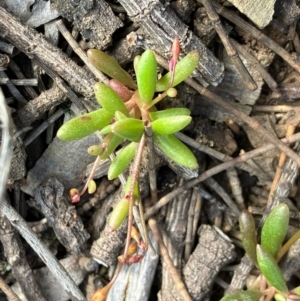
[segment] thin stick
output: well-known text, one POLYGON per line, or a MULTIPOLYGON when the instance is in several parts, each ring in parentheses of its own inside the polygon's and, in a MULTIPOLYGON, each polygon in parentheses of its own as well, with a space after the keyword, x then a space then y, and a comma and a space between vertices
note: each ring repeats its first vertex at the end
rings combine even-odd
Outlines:
MULTIPOLYGON (((300 73, 300 64, 295 61, 292 57, 287 51, 272 40, 255 27, 251 25, 231 11, 225 8, 216 2, 211 2, 217 11, 217 13, 223 16, 232 22, 243 30, 247 33, 250 34, 261 43, 266 46, 272 50, 277 54, 299 73, 300 73)), ((196 0, 201 2, 203 0, 196 0)))
POLYGON ((35 233, 31 230, 23 219, 4 198, 4 190, 5 192, 7 178, 9 173, 11 156, 9 125, 9 119, 2 91, 0 88, 0 109, 1 113, 0 116, 2 131, 2 136, 0 152, 0 165, 2 168, 0 175, 0 208, 3 213, 13 225, 45 263, 57 278, 64 288, 69 294, 73 300, 80 301, 87 301, 83 295, 67 272, 49 250, 37 237, 35 233))
POLYGON ((21 105, 25 105, 27 104, 27 100, 24 97, 11 81, 9 79, 5 72, 0 70, 0 77, 3 78, 7 78, 8 80, 7 84, 6 82, 7 88, 8 88, 10 92, 13 96, 21 105))
POLYGON ((257 85, 243 63, 231 40, 229 40, 228 36, 223 26, 222 25, 221 21, 212 4, 210 0, 203 0, 201 1, 207 12, 209 18, 211 19, 212 23, 222 42, 228 55, 231 59, 240 74, 246 83, 247 87, 251 90, 255 90, 257 89, 257 85))
POLYGON ((149 182, 151 195, 151 199, 152 205, 156 203, 158 198, 157 197, 157 187, 156 176, 154 151, 153 132, 152 128, 153 127, 145 125, 145 130, 148 152, 148 166, 149 182))
POLYGON ((59 20, 55 22, 58 29, 67 41, 74 51, 82 60, 85 64, 98 79, 102 82, 106 84, 108 84, 108 78, 100 71, 94 67, 94 66, 89 60, 87 56, 77 43, 71 34, 67 29, 62 21, 63 20, 59 20))
POLYGON ((138 143, 134 161, 133 163, 132 172, 130 173, 131 179, 130 187, 129 192, 129 203, 128 222, 127 235, 124 253, 124 261, 126 261, 127 256, 131 238, 131 230, 133 222, 133 214, 134 196, 134 192, 135 184, 137 183, 139 175, 140 166, 142 159, 144 148, 146 141, 145 133, 144 133, 141 138, 140 142, 138 143))
POLYGON ((40 67, 50 76, 57 85, 65 94, 77 107, 81 113, 86 113, 86 110, 78 96, 75 93, 65 81, 50 68, 41 61, 40 59, 36 58, 35 60, 40 67))
POLYGON ((233 201, 226 191, 212 178, 211 177, 207 179, 206 178, 205 182, 207 186, 208 186, 217 193, 236 216, 239 217, 240 213, 240 211, 236 204, 233 201))
POLYGON ((247 124, 253 129, 257 131, 258 135, 262 136, 267 140, 272 143, 281 151, 285 153, 285 154, 296 162, 299 167, 300 165, 300 157, 295 152, 285 145, 279 139, 275 137, 255 120, 250 117, 244 113, 238 110, 231 104, 227 102, 224 102, 222 98, 211 92, 193 80, 187 78, 186 82, 197 91, 201 94, 208 98, 208 99, 224 109, 229 112, 233 114, 238 118, 247 124))
POLYGON ((245 203, 244 201, 242 188, 240 180, 239 180, 237 172, 235 168, 231 168, 226 170, 227 175, 231 189, 232 194, 235 200, 237 205, 240 210, 244 210, 245 208, 245 203))
POLYGON ((0 277, 0 288, 3 292, 9 299, 11 301, 22 301, 19 298, 11 288, 6 283, 3 279, 4 278, 0 277))
MULTIPOLYGON (((271 205, 270 204, 274 196, 274 192, 276 188, 282 172, 282 168, 286 160, 286 156, 284 153, 280 153, 280 155, 279 160, 277 165, 275 174, 269 194, 268 198, 267 205, 271 205)), ((296 127, 296 125, 291 125, 291 123, 288 127, 286 134, 286 137, 290 137, 293 133, 294 134, 296 127)))
POLYGON ((192 252, 192 247, 194 243, 194 235, 193 237, 194 232, 193 230, 195 214, 195 209, 198 197, 200 196, 199 191, 198 192, 199 188, 200 187, 196 186, 193 189, 191 200, 188 213, 188 221, 187 226, 185 243, 184 256, 185 261, 187 262, 192 252))
POLYGON ((192 301, 192 299, 185 286, 182 280, 180 275, 174 266, 172 260, 169 255, 158 228, 155 219, 151 218, 148 222, 150 228, 153 233, 153 235, 159 246, 161 256, 162 256, 163 260, 167 267, 168 271, 174 282, 176 289, 183 299, 183 300, 188 301, 192 301))
POLYGON ((19 86, 37 86, 38 84, 38 80, 36 78, 26 79, 10 79, 6 77, 7 78, 0 78, 0 83, 1 85, 6 84, 9 82, 10 82, 14 85, 19 86))
POLYGON ((0 177, 0 203, 4 198, 4 194, 6 190, 6 183, 8 176, 10 168, 11 156, 12 152, 11 145, 11 141, 10 124, 9 117, 7 109, 5 102, 5 98, 3 93, 1 87, 0 88, 0 129, 1 136, 0 143, 1 141, 0 150, 0 164, 1 168, 0 177))
POLYGON ((278 87, 277 83, 267 71, 254 56, 251 55, 244 47, 234 40, 230 38, 230 40, 235 47, 239 53, 247 59, 247 61, 251 62, 251 64, 255 66, 255 68, 260 74, 263 78, 266 83, 270 88, 270 89, 274 89, 278 87))
MULTIPOLYGON (((230 161, 221 164, 215 167, 208 170, 195 179, 188 181, 184 185, 177 188, 159 200, 156 204, 146 211, 144 215, 145 220, 149 219, 156 212, 170 201, 179 194, 188 189, 198 184, 208 178, 218 173, 234 166, 240 163, 262 154, 270 150, 275 148, 275 145, 269 144, 244 154, 230 161)), ((300 132, 290 137, 281 140, 285 143, 293 143, 300 140, 300 132)))
POLYGON ((254 112, 279 112, 283 113, 288 112, 291 110, 299 110, 300 106, 298 105, 255 105, 251 107, 254 112))
MULTIPOLYGON (((175 134, 175 136, 188 145, 217 159, 223 162, 232 160, 233 158, 227 155, 217 151, 209 147, 198 142, 184 134, 180 132, 179 132, 175 134)), ((247 162, 243 162, 238 165, 239 169, 241 169, 248 172, 250 175, 254 175, 261 179, 262 178, 265 180, 270 181, 273 179, 270 177, 259 169, 252 166, 247 162)))

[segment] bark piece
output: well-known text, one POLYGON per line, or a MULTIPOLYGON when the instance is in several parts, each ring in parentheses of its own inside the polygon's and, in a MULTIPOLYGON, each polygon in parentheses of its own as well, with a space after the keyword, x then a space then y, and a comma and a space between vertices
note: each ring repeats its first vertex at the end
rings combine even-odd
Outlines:
POLYGON ((24 106, 17 111, 14 115, 14 119, 16 126, 20 129, 27 126, 31 124, 35 121, 42 118, 43 114, 51 108, 60 104, 66 101, 66 97, 63 91, 56 86, 52 88, 43 92, 38 96, 30 101, 24 106))
MULTIPOLYGON (((61 285, 59 281, 58 282, 51 272, 50 274, 49 270, 46 266, 41 268, 34 271, 34 276, 36 280, 39 284, 43 291, 48 301, 65 301, 70 300, 70 296, 66 292, 61 285)), ((84 279, 88 272, 79 265, 80 256, 72 255, 59 261, 78 286, 84 279)), ((11 287, 18 295, 22 301, 28 301, 39 300, 37 299, 28 299, 21 295, 20 290, 20 286, 18 282, 11 287)))
POLYGON ((245 284, 250 272, 253 267, 253 263, 248 256, 249 255, 244 255, 241 260, 240 264, 238 266, 234 271, 234 274, 230 284, 227 290, 226 294, 229 294, 239 290, 242 290, 244 288, 245 284))
MULTIPOLYGON (((235 259, 235 254, 234 247, 227 236, 217 228, 209 225, 203 225, 198 229, 199 243, 183 269, 183 279, 193 301, 201 300, 209 293, 215 278, 220 269, 231 262, 235 259)), ((166 301, 182 301, 182 299, 175 290, 173 286, 168 293, 160 297, 159 300, 166 301)))
POLYGON ((231 3, 236 7, 251 20, 260 28, 264 28, 265 27, 269 24, 272 19, 274 12, 274 5, 276 1, 277 0, 267 0, 263 1, 257 0, 253 1, 237 0, 230 0, 231 3))
POLYGON ((195 7, 194 2, 191 0, 179 0, 175 1, 172 1, 170 4, 176 13, 185 24, 190 23, 192 14, 195 7))
POLYGON ((194 75, 200 83, 206 86, 209 82, 214 85, 218 85, 223 77, 224 66, 219 60, 215 58, 211 51, 207 49, 200 39, 180 20, 170 6, 163 4, 157 0, 120 0, 120 2, 123 6, 132 20, 140 25, 147 36, 146 42, 148 46, 163 56, 168 59, 170 56, 170 51, 173 40, 175 36, 178 36, 181 43, 181 51, 186 54, 193 49, 198 49, 201 57, 197 70, 194 73, 194 75))
POLYGON ((94 134, 79 140, 77 140, 68 142, 62 141, 57 138, 55 138, 46 150, 41 158, 37 162, 35 166, 28 172, 26 183, 22 183, 21 189, 30 195, 33 196, 37 187, 45 180, 52 176, 56 177, 61 180, 66 190, 68 190, 73 187, 78 187, 83 181, 85 177, 85 171, 88 164, 94 161, 95 158, 91 156, 87 153, 87 148, 91 145, 99 143, 99 139, 94 134))
POLYGON ((279 21, 284 23, 284 25, 290 25, 300 17, 300 10, 295 0, 277 0, 275 4, 275 10, 274 17, 276 17, 279 21))
POLYGON ((89 98, 94 95, 93 88, 93 84, 96 82, 91 73, 80 67, 58 48, 47 42, 41 34, 36 31, 25 26, 16 18, 5 10, 4 8, 0 6, 0 30, 1 36, 5 36, 7 40, 31 58, 36 58, 41 61, 47 66, 58 74, 62 78, 67 81, 73 90, 89 98))
POLYGON ((241 58, 244 64, 254 80, 258 88, 254 90, 249 90, 245 81, 236 67, 232 60, 228 55, 224 49, 223 54, 223 60, 226 72, 225 71, 224 79, 216 89, 219 91, 226 92, 232 96, 242 104, 249 105, 255 105, 256 101, 260 96, 262 86, 264 82, 262 77, 250 61, 247 61, 242 55, 241 58))
POLYGON ((27 155, 26 154, 22 138, 18 135, 17 131, 18 132, 16 127, 12 118, 10 118, 10 127, 13 135, 14 134, 15 135, 15 139, 13 141, 13 148, 11 164, 10 168, 9 179, 8 177, 9 184, 12 184, 17 180, 23 179, 26 173, 26 165, 25 167, 26 159, 27 155))
POLYGON ((0 70, 4 70, 7 69, 8 66, 10 62, 10 59, 8 55, 4 54, 0 54, 0 70))
POLYGON ((64 193, 64 187, 56 178, 51 177, 44 185, 40 186, 35 195, 35 199, 37 206, 44 214, 49 224, 53 229, 59 241, 65 246, 67 250, 78 254, 86 249, 86 242, 89 238, 89 234, 87 233, 79 216, 77 215, 75 207, 70 205, 69 198, 64 193))
POLYGON ((298 271, 299 271, 300 266, 299 257, 300 246, 300 242, 298 239, 291 247, 287 253, 287 254, 280 262, 280 267, 284 277, 288 282, 292 276, 298 271))
MULTIPOLYGON (((166 214, 166 222, 164 227, 167 231, 162 233, 164 242, 168 250, 170 256, 176 269, 180 271, 182 264, 182 259, 184 244, 186 238, 187 224, 188 220, 187 218, 191 195, 189 189, 184 192, 168 204, 168 210, 166 214)), ((162 260, 162 288, 158 295, 162 296, 162 300, 173 300, 172 294, 171 294, 174 284, 167 267, 166 263, 162 260)))
POLYGON ((112 42, 112 34, 119 28, 123 26, 121 20, 114 15, 109 5, 105 1, 101 0, 92 1, 90 0, 80 0, 76 1, 56 0, 56 7, 61 14, 70 21, 76 26, 82 35, 84 39, 89 41, 93 43, 97 48, 101 48, 106 47, 112 42))
POLYGON ((210 20, 204 7, 201 7, 196 10, 193 21, 194 28, 194 32, 199 36, 205 45, 208 45, 212 40, 215 37, 216 33, 214 26, 210 20))
POLYGON ((117 262, 117 258, 121 249, 124 245, 127 232, 127 219, 114 231, 110 233, 109 228, 108 221, 105 228, 101 233, 100 238, 94 242, 90 252, 95 261, 101 264, 108 266, 114 266, 117 262))
POLYGON ((43 294, 34 277, 31 269, 26 259, 25 250, 22 244, 21 239, 19 235, 15 230, 7 218, 6 218, 1 211, 0 216, 0 239, 2 244, 4 248, 5 255, 12 269, 13 275, 19 282, 23 292, 29 300, 36 300, 47 301, 43 294))
MULTIPOLYGON (((273 149, 273 150, 266 152, 262 155, 261 156, 257 156, 253 159, 260 168, 265 172, 273 177, 274 175, 274 161, 277 157, 279 153, 278 149, 273 149)), ((246 125, 242 125, 253 147, 256 148, 263 146, 266 143, 262 136, 258 135, 257 131, 253 129, 246 125)), ((253 118, 267 129, 276 137, 276 133, 274 129, 274 122, 270 117, 269 115, 261 115, 259 116, 254 116, 253 118)))
MULTIPOLYGON (((211 120, 213 120, 221 123, 226 121, 226 119, 230 119, 240 125, 241 124, 241 120, 234 115, 229 112, 224 110, 220 110, 220 107, 210 102, 206 98, 201 95, 195 95, 194 98, 194 107, 193 111, 192 111, 195 116, 200 115, 206 116, 207 117, 211 120)), ((227 101, 234 105, 236 109, 248 115, 250 114, 251 110, 252 110, 250 106, 237 103, 231 97, 227 95, 222 93, 223 98, 227 101)))
POLYGON ((236 152, 238 148, 232 132, 222 123, 214 123, 210 120, 203 116, 198 117, 194 117, 190 126, 189 127, 194 130, 196 136, 196 140, 200 142, 204 145, 211 147, 216 150, 230 156, 236 152))
POLYGON ((58 11, 51 7, 51 1, 35 0, 22 1, 8 0, 4 0, 5 4, 9 11, 12 12, 15 16, 19 17, 21 21, 31 27, 37 27, 44 24, 49 22, 54 19, 58 17, 59 15, 58 11))
POLYGON ((198 229, 199 242, 196 248, 183 270, 183 276, 187 287, 194 301, 195 300, 201 300, 204 296, 208 294, 215 278, 220 269, 234 260, 235 256, 234 246, 226 235, 220 230, 218 228, 207 225, 203 225, 198 229))

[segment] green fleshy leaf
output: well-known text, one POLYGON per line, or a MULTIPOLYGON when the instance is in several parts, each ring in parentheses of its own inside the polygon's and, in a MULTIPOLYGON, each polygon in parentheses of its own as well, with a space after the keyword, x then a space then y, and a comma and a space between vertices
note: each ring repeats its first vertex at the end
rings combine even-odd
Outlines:
MULTIPOLYGON (((128 195, 129 195, 131 187, 131 183, 132 179, 130 175, 127 180, 125 185, 124 192, 125 196, 128 195)), ((139 189, 138 182, 135 182, 133 193, 133 197, 135 201, 139 199, 139 189)))
POLYGON ((106 135, 110 133, 111 131, 111 124, 108 125, 103 128, 102 129, 100 132, 101 135, 106 135))
POLYGON ((175 162, 183 166, 187 167, 191 169, 197 169, 198 165, 197 161, 195 157, 189 148, 173 135, 163 135, 155 134, 154 132, 154 140, 155 142, 165 155, 175 162))
POLYGON ((115 114, 115 120, 118 121, 122 119, 126 119, 128 117, 126 115, 118 111, 116 111, 115 114))
POLYGON ((94 132, 101 129, 105 126, 109 124, 113 116, 113 115, 103 109, 101 109, 76 117, 70 120, 61 126, 57 133, 58 138, 64 141, 69 141, 79 139, 89 135, 94 132))
MULTIPOLYGON (((286 301, 287 300, 285 295, 284 297, 282 294, 278 293, 277 292, 274 296, 274 299, 277 301, 286 301)), ((294 298, 293 301, 297 301, 297 299, 295 300, 294 298)))
POLYGON ((134 142, 139 142, 144 130, 144 125, 142 121, 134 118, 126 118, 115 122, 112 126, 112 132, 121 137, 125 139, 127 139, 134 142))
POLYGON ((262 247, 275 257, 280 248, 283 241, 286 235, 288 229, 289 217, 289 209, 286 204, 282 203, 275 207, 273 209, 267 218, 263 226, 261 233, 261 243, 262 247))
POLYGON ((184 116, 190 116, 191 113, 189 109, 185 108, 173 108, 164 110, 159 111, 151 112, 149 114, 151 121, 157 120, 157 119, 169 117, 184 116))
POLYGON ((133 92, 129 90, 126 86, 119 82, 114 79, 111 79, 108 84, 109 87, 118 94, 123 101, 124 102, 129 101, 132 96, 133 92))
POLYGON ((131 77, 119 64, 114 58, 99 50, 95 49, 90 49, 87 51, 87 55, 90 61, 96 68, 109 76, 114 79, 133 89, 136 89, 136 85, 132 78, 131 77))
POLYGON ((158 119, 152 122, 151 126, 152 126, 153 131, 159 134, 170 134, 175 133, 181 130, 185 127, 190 123, 192 118, 189 116, 177 116, 175 117, 167 117, 158 119))
POLYGON ((154 53, 150 50, 146 50, 141 56, 138 62, 136 73, 136 75, 138 87, 140 98, 145 104, 149 104, 152 100, 155 92, 155 89, 157 77, 157 64, 156 59, 154 53))
POLYGON ((101 159, 105 159, 109 157, 122 142, 123 140, 122 138, 112 133, 109 133, 103 140, 101 144, 104 150, 102 154, 100 155, 101 159))
POLYGON ((103 152, 103 148, 101 144, 97 145, 92 145, 88 147, 87 151, 90 155, 94 156, 98 156, 99 155, 103 152))
POLYGON ((136 74, 137 71, 137 67, 141 57, 141 55, 138 55, 134 57, 133 64, 134 70, 136 74))
MULTIPOLYGON (((200 56, 197 50, 194 50, 189 53, 182 59, 176 64, 174 80, 172 87, 176 86, 177 85, 188 78, 196 68, 199 62, 200 58, 200 56)), ((167 74, 163 76, 160 80, 157 81, 155 90, 158 92, 167 90, 169 87, 171 79, 171 72, 168 72, 167 74)))
POLYGON ((178 93, 177 89, 173 88, 169 88, 166 92, 167 92, 168 97, 173 98, 175 98, 176 97, 178 93))
POLYGON ((220 301, 258 301, 261 296, 263 295, 262 292, 261 292, 257 290, 248 290, 246 291, 240 291, 229 294, 223 297, 220 301))
POLYGON ((257 257, 258 265, 262 273, 266 279, 270 286, 272 286, 277 290, 280 292, 285 294, 288 293, 288 289, 281 271, 275 260, 273 256, 261 246, 257 244, 257 257))
POLYGON ((248 211, 244 210, 240 215, 239 219, 239 223, 242 236, 242 241, 246 252, 252 261, 253 263, 257 265, 256 248, 257 242, 255 226, 254 220, 252 216, 248 211))
POLYGON ((109 219, 109 225, 110 231, 115 231, 123 222, 127 217, 128 216, 129 208, 129 199, 125 198, 123 198, 117 203, 113 210, 109 219))
POLYGON ((128 145, 122 150, 118 153, 111 163, 108 172, 108 179, 110 180, 114 179, 120 175, 128 166, 134 157, 136 149, 136 144, 137 143, 133 142, 128 145))
POLYGON ((95 181, 94 180, 90 180, 88 183, 87 190, 88 188, 88 193, 91 194, 92 194, 96 191, 97 187, 97 185, 95 181))
POLYGON ((299 296, 300 296, 300 286, 297 287, 292 290, 291 289, 291 293, 295 294, 299 296))
POLYGON ((99 103, 104 109, 114 115, 116 111, 119 111, 128 116, 129 114, 125 105, 123 101, 116 92, 106 85, 102 83, 99 82, 94 85, 94 89, 96 98, 99 103))
MULTIPOLYGON (((110 231, 113 231, 117 229, 127 217, 128 216, 129 208, 129 199, 130 201, 129 194, 131 193, 130 188, 131 190, 131 181, 132 181, 131 177, 128 177, 124 190, 125 197, 118 202, 114 208, 111 215, 109 219, 109 225, 110 231)), ((132 192, 134 200, 138 200, 139 198, 139 191, 138 182, 135 182, 134 188, 132 192)))

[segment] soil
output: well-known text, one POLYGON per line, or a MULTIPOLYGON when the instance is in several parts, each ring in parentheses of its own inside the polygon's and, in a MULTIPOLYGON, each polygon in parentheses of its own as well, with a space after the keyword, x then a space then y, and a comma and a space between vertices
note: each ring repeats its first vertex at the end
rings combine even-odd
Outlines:
MULTIPOLYGON (((268 215, 277 204, 286 203, 290 209, 290 219, 286 240, 299 230, 300 197, 297 184, 300 161, 298 126, 300 118, 299 96, 300 78, 299 3, 295 0, 265 1, 262 9, 256 1, 244 1, 179 0, 175 1, 143 0, 93 0, 17 1, 0 1, 0 82, 7 107, 0 113, 2 145, 5 141, 5 131, 10 131, 12 139, 11 161, 4 159, 3 176, 7 165, 10 169, 7 181, 0 183, 6 190, 0 210, 0 253, 0 300, 46 300, 50 301, 83 300, 101 301, 100 291, 113 277, 118 268, 118 256, 123 253, 127 232, 127 222, 112 232, 108 222, 112 209, 123 196, 122 184, 119 179, 107 180, 108 159, 101 162, 93 177, 97 185, 96 192, 82 195, 79 202, 73 202, 69 193, 71 188, 82 189, 93 167, 94 157, 88 154, 87 148, 100 142, 96 133, 79 140, 65 142, 58 139, 56 134, 61 125, 72 117, 99 109, 92 86, 98 81, 107 83, 107 78, 87 60, 86 51, 92 48, 101 49, 114 58, 134 79, 133 59, 147 49, 152 49, 157 56, 159 76, 165 74, 171 55, 170 50, 175 35, 179 38, 182 57, 195 48, 200 52, 200 62, 190 79, 178 85, 176 98, 166 98, 156 106, 160 109, 183 107, 191 110, 192 122, 177 135, 193 151, 200 168, 194 171, 179 166, 156 149, 145 151, 140 166, 139 183, 145 223, 139 221, 139 213, 134 213, 134 221, 141 234, 138 256, 131 258, 139 262, 124 266, 106 299, 115 301, 152 300, 170 301, 181 300, 219 300, 229 293, 244 290, 256 279, 260 272, 245 253, 239 222, 240 213, 246 210, 253 215, 258 236, 268 215), (158 202, 150 203, 151 190, 149 184, 154 173, 156 177, 158 202), (151 177, 149 170, 151 153, 156 155, 151 177), (5 110, 10 114, 9 128, 5 126, 5 110), (146 253, 143 249, 146 240, 150 242, 146 253)), ((279 265, 290 290, 299 285, 299 247, 296 241, 279 265)), ((9 155, 2 148, 1 155, 9 155)))

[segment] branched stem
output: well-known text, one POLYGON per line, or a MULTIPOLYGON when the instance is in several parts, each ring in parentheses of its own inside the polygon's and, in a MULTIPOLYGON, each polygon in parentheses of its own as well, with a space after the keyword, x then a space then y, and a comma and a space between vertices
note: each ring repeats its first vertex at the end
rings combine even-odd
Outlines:
POLYGON ((124 253, 124 261, 126 261, 128 255, 128 251, 130 243, 131 237, 131 230, 133 222, 133 216, 134 194, 134 189, 136 184, 138 180, 141 161, 142 161, 142 157, 146 140, 145 134, 143 134, 140 141, 137 146, 137 149, 135 157, 133 164, 131 175, 131 180, 129 192, 128 197, 129 195, 129 205, 128 220, 128 224, 127 235, 124 253))

